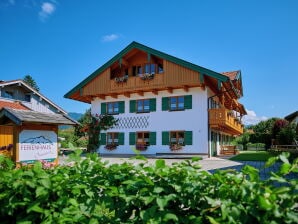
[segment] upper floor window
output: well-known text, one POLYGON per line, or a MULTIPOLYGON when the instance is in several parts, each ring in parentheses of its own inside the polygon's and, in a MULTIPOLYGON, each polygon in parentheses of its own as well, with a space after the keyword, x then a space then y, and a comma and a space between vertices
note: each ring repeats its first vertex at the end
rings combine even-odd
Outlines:
POLYGON ((118 114, 119 112, 119 102, 109 102, 111 103, 107 103, 107 113, 110 114, 118 114))
POLYGON ((163 71, 163 65, 162 64, 158 64, 158 71, 157 69, 158 73, 163 73, 164 69, 163 71))
POLYGON ((154 64, 146 64, 145 67, 145 73, 148 74, 155 74, 156 72, 156 65, 154 64))
POLYGON ((130 113, 135 113, 135 112, 139 113, 143 113, 152 112, 156 111, 156 99, 154 98, 150 98, 152 99, 146 99, 130 100, 130 107, 129 109, 130 113))
POLYGON ((170 97, 170 110, 183 110, 184 108, 184 96, 179 96, 175 97, 170 97))
POLYGON ((3 97, 11 99, 13 99, 13 92, 9 91, 4 91, 3 97))
POLYGON ((141 113, 144 112, 150 112, 150 100, 148 99, 144 99, 140 100, 137 100, 137 112, 141 113))
POLYGON ((101 103, 101 114, 117 114, 124 113, 125 111, 125 102, 123 101, 118 101, 116 102, 107 102, 107 103, 105 102, 101 103))
POLYGON ((187 96, 182 96, 164 97, 162 99, 162 111, 166 111, 168 110, 172 111, 176 111, 188 109, 192 109, 192 95, 185 95, 187 96))

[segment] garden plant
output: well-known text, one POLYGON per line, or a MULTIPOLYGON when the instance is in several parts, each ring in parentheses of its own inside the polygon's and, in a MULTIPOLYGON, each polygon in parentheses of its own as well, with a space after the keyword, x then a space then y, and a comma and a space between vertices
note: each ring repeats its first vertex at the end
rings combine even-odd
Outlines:
POLYGON ((278 173, 272 173, 270 178, 266 180, 259 180, 259 170, 249 166, 244 167, 240 173, 234 170, 219 170, 213 174, 206 171, 201 170, 196 158, 167 166, 164 160, 157 160, 154 165, 148 164, 144 158, 136 163, 111 164, 104 162, 95 154, 88 154, 86 158, 81 158, 79 150, 70 156, 72 163, 55 167, 43 167, 42 163, 38 162, 31 166, 23 166, 16 168, 13 162, 6 158, 0 156, 0 217, 1 223, 130 223, 269 223, 298 223, 298 179, 288 180, 285 175, 291 172, 298 173, 298 159, 290 163, 287 158, 287 153, 268 159, 267 166, 271 165, 278 160, 283 161, 278 173))

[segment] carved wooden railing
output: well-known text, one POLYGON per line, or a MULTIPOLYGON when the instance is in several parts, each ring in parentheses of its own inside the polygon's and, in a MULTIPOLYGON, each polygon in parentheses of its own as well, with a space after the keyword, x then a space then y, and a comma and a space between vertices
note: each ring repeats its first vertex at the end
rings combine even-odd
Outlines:
POLYGON ((233 116, 230 112, 230 110, 223 108, 212 108, 214 109, 209 109, 209 125, 213 128, 223 129, 223 131, 226 131, 231 133, 232 134, 242 134, 243 132, 243 126, 239 120, 233 116))

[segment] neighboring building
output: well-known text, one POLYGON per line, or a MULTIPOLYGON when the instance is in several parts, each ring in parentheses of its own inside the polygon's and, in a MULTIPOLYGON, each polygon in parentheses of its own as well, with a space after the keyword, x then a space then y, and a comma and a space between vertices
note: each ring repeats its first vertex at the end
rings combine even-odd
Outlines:
POLYGON ((100 135, 101 145, 98 151, 102 154, 133 154, 134 146, 144 154, 173 154, 177 153, 188 154, 214 155, 219 153, 221 144, 228 144, 233 137, 243 133, 242 116, 246 114, 244 107, 237 100, 243 95, 241 71, 237 71, 221 73, 216 72, 188 62, 135 42, 133 42, 67 93, 64 97, 91 104, 91 114, 111 114, 118 119, 118 124, 100 135))
POLYGON ((11 157, 17 162, 26 163, 30 163, 36 160, 45 160, 49 162, 57 163, 58 153, 57 135, 58 133, 58 125, 75 125, 77 122, 68 117, 66 112, 61 108, 21 80, 16 80, 12 81, 0 81, 0 154, 4 154, 11 157))
POLYGON ((298 111, 296 111, 286 116, 285 119, 290 122, 294 122, 298 124, 298 111))

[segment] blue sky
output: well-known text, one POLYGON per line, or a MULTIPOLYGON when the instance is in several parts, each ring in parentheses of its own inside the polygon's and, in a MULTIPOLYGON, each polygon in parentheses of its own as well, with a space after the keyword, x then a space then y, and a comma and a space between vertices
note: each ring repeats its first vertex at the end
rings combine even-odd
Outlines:
POLYGON ((244 95, 240 102, 244 104, 249 114, 247 120, 252 123, 261 119, 273 117, 283 117, 298 110, 298 99, 297 95, 298 73, 298 0, 251 0, 247 1, 235 0, 191 0, 187 1, 153 0, 149 1, 133 0, 120 1, 76 0, 0 0, 0 80, 20 79, 29 74, 37 81, 42 93, 67 111, 72 112, 84 112, 90 105, 63 98, 63 95, 134 40, 135 41, 217 72, 241 70, 243 79, 244 95))

